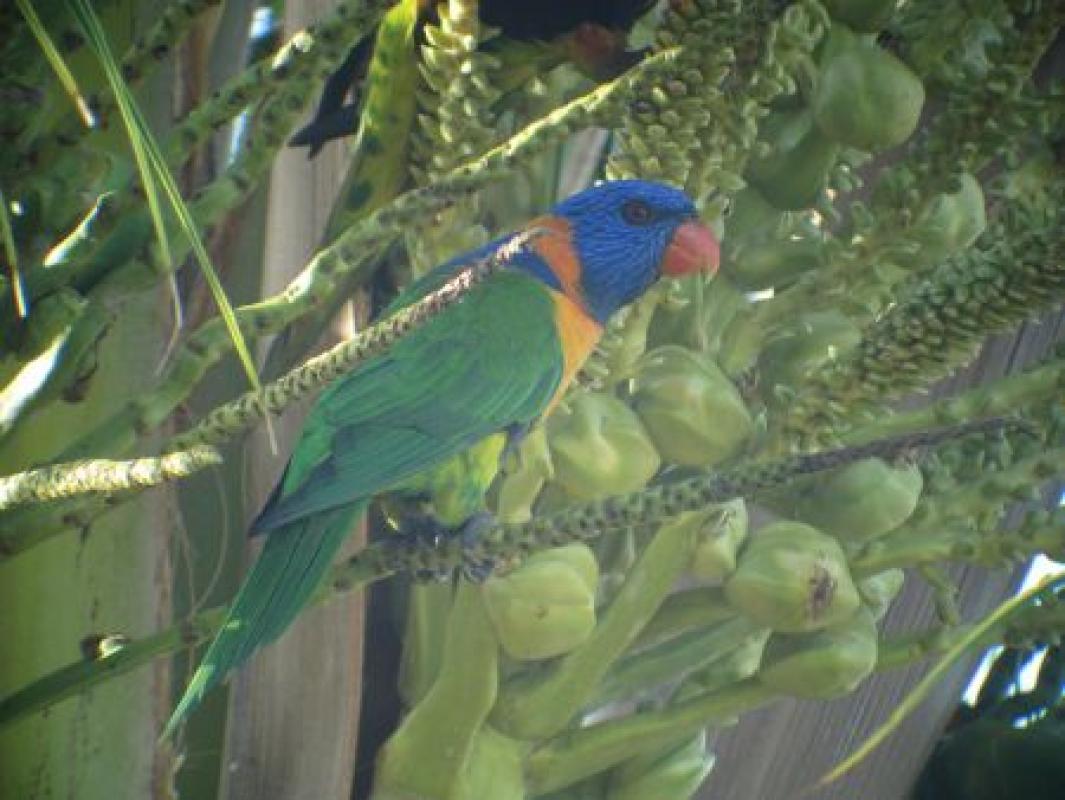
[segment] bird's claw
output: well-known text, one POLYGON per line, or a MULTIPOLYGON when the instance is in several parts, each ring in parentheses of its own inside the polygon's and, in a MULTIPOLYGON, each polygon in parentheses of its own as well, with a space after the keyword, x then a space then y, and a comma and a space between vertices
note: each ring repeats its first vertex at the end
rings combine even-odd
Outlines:
MULTIPOLYGON (((473 583, 482 583, 493 574, 498 563, 496 559, 477 557, 482 534, 493 527, 496 521, 494 516, 484 511, 472 516, 456 528, 448 528, 429 515, 405 517, 400 531, 388 539, 392 546, 402 549, 408 557, 421 553, 431 560, 433 552, 440 552, 447 543, 458 540, 461 551, 461 562, 458 567, 462 576, 473 583)), ((448 567, 415 568, 411 573, 414 579, 421 582, 442 582, 451 580, 455 568, 448 567)))

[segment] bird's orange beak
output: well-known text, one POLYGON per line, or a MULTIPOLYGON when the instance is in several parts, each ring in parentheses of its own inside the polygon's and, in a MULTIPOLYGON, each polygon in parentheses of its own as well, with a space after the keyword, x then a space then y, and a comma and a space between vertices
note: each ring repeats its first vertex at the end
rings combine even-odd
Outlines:
POLYGON ((661 266, 663 274, 672 277, 679 277, 702 271, 716 273, 720 260, 720 245, 711 231, 701 222, 690 220, 680 225, 676 230, 663 258, 661 266))

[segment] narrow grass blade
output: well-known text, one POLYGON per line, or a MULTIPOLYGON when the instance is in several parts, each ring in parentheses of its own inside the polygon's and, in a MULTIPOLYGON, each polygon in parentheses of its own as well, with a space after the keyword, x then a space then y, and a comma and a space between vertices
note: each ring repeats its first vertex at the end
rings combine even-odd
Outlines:
POLYGON ((15 307, 19 318, 24 319, 29 315, 29 306, 20 274, 17 255, 7 202, 1 189, 0 191, 0 238, 9 270, 15 307))
POLYGON ((17 5, 64 90, 69 95, 86 127, 91 128, 96 124, 95 116, 78 88, 74 78, 36 12, 30 0, 16 0, 17 5))
POLYGON ((102 27, 87 0, 68 0, 70 6, 103 66, 128 133, 165 260, 169 263, 170 255, 158 195, 160 187, 169 202, 181 228, 187 237, 234 344, 235 350, 254 389, 261 390, 261 385, 249 350, 240 329, 233 309, 227 298, 188 208, 167 165, 164 157, 121 74, 102 27))
POLYGON ((899 726, 927 697, 936 684, 957 661, 995 627, 1001 624, 1009 617, 1026 606, 1038 595, 1065 586, 1065 576, 1057 574, 1048 576, 1027 590, 1002 603, 990 614, 977 624, 962 638, 944 654, 942 658, 897 707, 882 726, 872 733, 858 749, 820 779, 817 786, 822 787, 840 778, 862 761, 891 735, 899 726))

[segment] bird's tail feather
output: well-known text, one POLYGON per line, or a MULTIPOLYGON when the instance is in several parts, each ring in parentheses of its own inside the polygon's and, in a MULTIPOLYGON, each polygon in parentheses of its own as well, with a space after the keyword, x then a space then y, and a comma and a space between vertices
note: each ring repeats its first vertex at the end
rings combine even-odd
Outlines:
POLYGON ((253 565, 231 606, 224 622, 209 647, 166 726, 162 736, 168 737, 210 690, 224 679, 230 670, 245 662, 257 648, 277 638, 293 621, 320 583, 364 504, 322 512, 271 531, 259 556, 253 565))

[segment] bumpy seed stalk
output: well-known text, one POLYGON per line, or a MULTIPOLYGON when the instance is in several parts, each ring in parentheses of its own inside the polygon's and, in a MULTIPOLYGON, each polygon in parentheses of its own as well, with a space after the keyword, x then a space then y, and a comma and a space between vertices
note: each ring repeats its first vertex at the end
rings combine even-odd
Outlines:
POLYGON ((316 79, 326 67, 319 42, 337 40, 345 47, 351 47, 369 31, 383 12, 386 4, 382 2, 342 2, 310 30, 298 32, 276 52, 257 61, 232 78, 185 116, 170 133, 164 151, 172 170, 184 162, 198 145, 204 141, 222 125, 265 97, 283 92, 291 77, 312 73, 316 79))
MULTIPOLYGON (((375 252, 399 235, 403 227, 424 214, 433 213, 460 197, 497 180, 536 153, 576 129, 608 117, 625 97, 637 77, 647 71, 668 68, 676 54, 664 53, 641 63, 627 74, 555 110, 483 156, 457 168, 432 185, 407 192, 351 228, 330 247, 318 253, 286 289, 273 297, 236 310, 244 334, 256 337, 278 331, 327 298, 341 276, 359 268, 375 252)), ((231 349, 231 343, 220 320, 213 320, 196 331, 177 354, 162 386, 126 407, 70 449, 70 453, 120 452, 132 445, 138 432, 154 428, 191 391, 206 370, 231 349)))
POLYGON ((122 59, 120 67, 123 78, 132 86, 139 83, 171 52, 182 42, 202 15, 213 7, 220 5, 221 0, 171 0, 150 29, 135 41, 122 59))
POLYGON ((14 506, 51 501, 92 493, 108 494, 147 488, 185 477, 205 467, 221 463, 221 455, 212 447, 198 446, 187 450, 172 452, 164 456, 123 461, 99 459, 56 465, 30 470, 13 475, 0 477, 0 511, 14 506))
POLYGON ((166 450, 182 449, 194 443, 221 443, 248 429, 268 413, 278 413, 311 392, 322 387, 376 355, 385 351, 438 314, 460 301, 467 292, 507 264, 534 239, 551 231, 537 228, 519 233, 493 254, 474 263, 462 270, 442 287, 419 301, 390 316, 321 355, 315 357, 277 381, 266 386, 262 394, 252 391, 213 411, 191 430, 179 435, 166 445, 166 450))
MULTIPOLYGON (((197 22, 207 11, 220 4, 220 0, 170 0, 153 26, 133 43, 123 57, 119 65, 123 79, 132 87, 140 83, 179 46, 197 22)), ((31 155, 33 162, 50 170, 59 152, 80 145, 82 139, 91 129, 71 115, 64 118, 59 127, 46 138, 31 155)), ((106 121, 116 107, 114 98, 109 94, 93 98, 93 112, 96 119, 106 121)))
POLYGON ((882 415, 843 434, 840 439, 846 444, 853 444, 891 436, 904 435, 910 432, 939 425, 956 424, 978 418, 1015 413, 1033 403, 1043 404, 1065 394, 1065 360, 1056 359, 1019 375, 1004 377, 987 386, 981 386, 958 395, 941 399, 919 409, 882 415))
MULTIPOLYGON (((690 510, 775 488, 799 475, 834 468, 853 461, 875 456, 889 459, 920 446, 934 446, 964 433, 1002 425, 995 421, 860 446, 788 458, 767 464, 742 466, 723 473, 602 501, 522 524, 498 525, 486 533, 479 547, 464 548, 460 542, 446 542, 438 547, 415 547, 391 540, 371 545, 334 570, 312 599, 312 604, 364 586, 400 571, 438 570, 457 567, 471 560, 476 566, 492 558, 509 557, 536 549, 559 545, 640 524, 648 526, 690 510)), ((111 676, 115 676, 199 642, 213 634, 225 611, 215 608, 143 640, 133 642, 113 656, 86 666, 65 667, 0 700, 0 725, 49 706, 111 676), (195 636, 184 636, 182 631, 194 630, 195 636)))
POLYGON ((501 92, 493 87, 493 73, 498 65, 495 58, 477 49, 486 36, 478 19, 478 0, 449 0, 438 5, 439 25, 426 25, 422 60, 419 66, 424 81, 432 93, 422 96, 413 151, 417 171, 426 183, 443 176, 461 162, 487 150, 495 137, 495 126, 491 108, 501 92))
POLYGON ((1030 230, 1009 224, 992 245, 983 250, 973 250, 941 266, 899 299, 898 304, 866 333, 859 346, 809 382, 782 424, 783 441, 807 444, 844 421, 880 407, 910 391, 925 387, 967 361, 989 333, 1005 330, 1060 301, 1065 287, 1065 239, 1052 227, 1030 230))
MULTIPOLYGON (((462 270, 439 290, 373 326, 350 340, 315 358, 264 388, 262 393, 251 391, 212 412, 193 429, 177 436, 164 446, 166 452, 182 451, 197 445, 221 443, 244 431, 263 418, 266 410, 275 413, 383 351, 442 311, 461 300, 466 292, 510 261, 530 240, 543 233, 540 229, 531 229, 515 236, 494 254, 462 270)), ((64 525, 43 525, 41 509, 29 509, 21 516, 13 515, 0 522, 0 550, 8 556, 20 552, 63 530, 64 525)), ((61 521, 71 513, 69 507, 45 511, 45 519, 59 515, 61 521)), ((90 512, 111 506, 96 499, 86 510, 90 512)))
POLYGON ((996 519, 1008 503, 1028 499, 1033 487, 1040 486, 1065 475, 1065 447, 1049 447, 1041 451, 1015 461, 1002 469, 982 471, 980 475, 949 491, 927 493, 906 526, 919 530, 932 530, 941 525, 978 520, 989 511, 996 519))
MULTIPOLYGON (((416 0, 403 0, 387 12, 378 28, 366 77, 361 89, 361 109, 349 166, 326 224, 321 245, 329 245, 368 215, 396 197, 408 181, 408 157, 416 104, 417 72, 416 57, 419 4, 416 0)), ((284 337, 277 338, 270 348, 264 369, 267 376, 277 375, 306 357, 340 309, 358 291, 361 275, 353 274, 340 280, 328 299, 299 321, 289 326, 284 337)))
POLYGON ((1001 44, 990 49, 991 62, 986 75, 977 80, 960 73, 943 96, 946 102, 916 156, 925 188, 933 193, 945 190, 961 172, 977 172, 996 157, 1010 153, 1023 155, 1034 122, 1045 102, 1031 90, 1029 82, 1035 68, 1065 21, 1065 7, 1058 3, 1044 3, 1019 31, 1016 27, 1000 27, 1001 44))
POLYGON ((639 176, 684 186, 692 169, 692 156, 698 145, 696 130, 707 122, 715 102, 721 95, 720 85, 728 75, 736 54, 725 44, 736 26, 734 14, 740 7, 738 0, 698 0, 678 4, 666 13, 657 43, 660 48, 681 47, 683 51, 674 73, 657 81, 653 75, 636 87, 630 113, 626 115, 624 128, 618 133, 618 150, 610 157, 606 172, 611 179, 639 176))
MULTIPOLYGON (((252 191, 268 170, 294 123, 313 95, 313 87, 341 61, 349 46, 371 29, 383 11, 383 0, 368 6, 350 0, 340 6, 317 26, 296 33, 275 59, 282 78, 274 83, 275 91, 265 99, 239 153, 220 175, 196 193, 188 202, 193 218, 201 230, 217 223, 252 191)), ((133 287, 153 284, 163 272, 177 268, 188 254, 189 244, 179 232, 173 236, 171 264, 160 264, 151 243, 148 224, 134 225, 128 220, 120 227, 116 223, 127 218, 129 214, 120 214, 109 223, 116 226, 97 248, 87 254, 83 260, 66 264, 66 279, 84 289, 103 283, 97 290, 105 293, 121 295, 133 287)), ((119 209, 137 209, 135 217, 147 216, 136 198, 138 187, 130 187, 116 199, 119 209)))
MULTIPOLYGON (((496 57, 483 52, 480 45, 491 36, 480 24, 477 0, 448 0, 438 5, 439 26, 427 25, 419 69, 427 91, 418 94, 419 111, 412 144, 411 172, 419 183, 430 182, 445 174, 463 160, 488 149, 498 138, 495 104, 501 94, 494 80, 500 63, 496 57)), ((407 250, 416 276, 423 273, 459 250, 478 246, 487 240, 487 232, 478 222, 477 198, 469 198, 437 216, 423 219, 407 237, 407 250)))
MULTIPOLYGON (((235 310, 238 321, 245 335, 259 336, 279 330, 325 301, 343 276, 363 266, 377 250, 393 240, 411 220, 446 206, 457 198, 503 177, 526 160, 573 131, 610 118, 626 100, 635 82, 647 72, 671 70, 677 54, 671 50, 644 60, 621 77, 563 105, 476 160, 453 170, 448 176, 427 187, 409 191, 347 231, 333 245, 317 254, 300 274, 279 295, 235 310)), ((194 388, 207 370, 229 352, 232 343, 221 320, 215 319, 199 328, 176 354, 162 384, 126 406, 69 448, 60 458, 71 460, 106 453, 122 453, 134 444, 139 435, 156 427, 194 388)), ((99 509, 38 509, 35 514, 0 520, 0 532, 29 525, 42 537, 75 525, 85 525, 99 509)))

